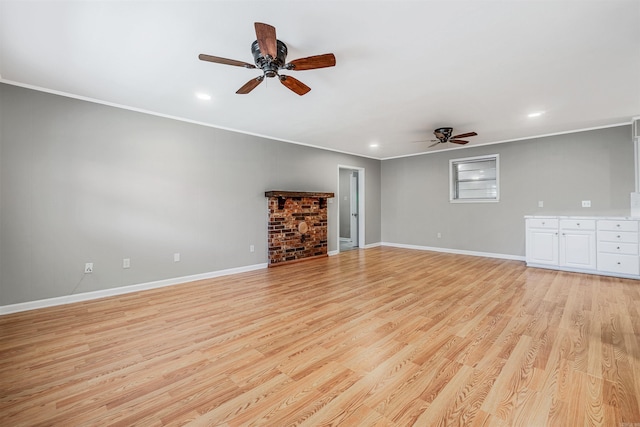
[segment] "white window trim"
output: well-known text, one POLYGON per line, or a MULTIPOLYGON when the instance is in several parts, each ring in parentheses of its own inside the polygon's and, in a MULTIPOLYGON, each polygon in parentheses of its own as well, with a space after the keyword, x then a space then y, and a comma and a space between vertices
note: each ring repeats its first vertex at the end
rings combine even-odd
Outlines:
POLYGON ((500 201, 500 167, 499 154, 490 154, 492 155, 487 155, 463 158, 453 159, 449 159, 449 185, 450 189, 449 194, 449 199, 450 203, 496 203, 500 201), (494 158, 496 162, 496 184, 497 190, 495 199, 455 199, 453 165, 455 163, 471 161, 493 160, 494 158))

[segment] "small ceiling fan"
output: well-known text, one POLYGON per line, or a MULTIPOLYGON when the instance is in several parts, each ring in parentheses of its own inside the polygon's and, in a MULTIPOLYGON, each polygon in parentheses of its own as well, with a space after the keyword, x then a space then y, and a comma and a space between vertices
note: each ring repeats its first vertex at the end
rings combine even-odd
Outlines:
POLYGON ((248 94, 254 89, 266 78, 278 77, 279 81, 287 88, 299 95, 304 95, 312 89, 293 77, 279 74, 279 70, 301 71, 335 66, 336 61, 333 53, 318 55, 297 59, 287 63, 286 58, 288 51, 287 46, 281 41, 276 39, 275 27, 264 23, 254 23, 257 40, 251 44, 251 49, 254 59, 255 65, 249 63, 203 54, 198 55, 200 60, 222 64, 237 66, 253 69, 257 68, 263 71, 263 75, 250 80, 238 90, 236 94, 248 94))
POLYGON ((478 135, 476 132, 469 132, 452 136, 451 136, 453 129, 452 127, 442 127, 434 130, 434 135, 438 138, 429 142, 436 142, 428 147, 429 148, 433 147, 441 143, 445 143, 449 142, 462 145, 467 144, 469 141, 458 139, 461 138, 465 138, 478 135))

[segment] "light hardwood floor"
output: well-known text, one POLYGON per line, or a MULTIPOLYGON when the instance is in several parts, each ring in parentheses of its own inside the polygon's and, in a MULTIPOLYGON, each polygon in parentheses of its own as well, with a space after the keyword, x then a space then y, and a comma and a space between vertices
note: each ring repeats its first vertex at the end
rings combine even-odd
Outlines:
POLYGON ((640 281, 527 268, 520 262, 383 247, 352 251, 328 258, 88 302, 0 316, 0 426, 37 425, 210 425, 473 426, 640 426, 640 281))

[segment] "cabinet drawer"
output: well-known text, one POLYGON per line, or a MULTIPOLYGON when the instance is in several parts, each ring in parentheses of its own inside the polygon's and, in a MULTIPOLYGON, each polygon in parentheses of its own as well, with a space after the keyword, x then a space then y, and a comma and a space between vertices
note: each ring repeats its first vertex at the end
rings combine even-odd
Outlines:
POLYGON ((630 255, 625 255, 609 254, 599 253, 597 261, 597 269, 600 271, 611 272, 623 274, 638 275, 640 271, 640 259, 638 256, 630 255))
POLYGON ((627 231, 631 231, 636 232, 639 230, 638 225, 638 221, 622 220, 618 221, 608 220, 598 220, 597 223, 598 230, 604 230, 627 231))
POLYGON ((597 238, 599 242, 610 242, 633 243, 638 243, 638 232, 632 232, 602 231, 598 231, 597 238))
POLYGON ((599 253, 625 254, 632 255, 638 255, 638 244, 634 243, 607 242, 606 242, 599 241, 597 247, 599 253))
POLYGON ((526 226, 529 228, 537 228, 554 229, 558 229, 558 219, 538 218, 530 218, 526 220, 526 226))
POLYGON ((596 230, 596 220, 574 219, 564 219, 560 221, 560 229, 585 230, 596 230))

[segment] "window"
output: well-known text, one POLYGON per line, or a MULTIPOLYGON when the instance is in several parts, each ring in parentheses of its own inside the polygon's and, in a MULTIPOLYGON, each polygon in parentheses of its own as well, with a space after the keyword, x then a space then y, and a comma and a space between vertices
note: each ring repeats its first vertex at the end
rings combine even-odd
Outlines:
POLYGON ((495 202, 499 201, 499 154, 492 155, 450 160, 450 202, 495 202))

